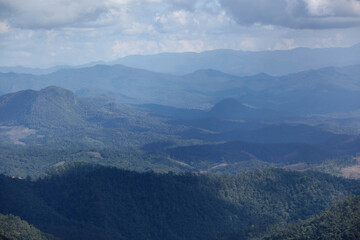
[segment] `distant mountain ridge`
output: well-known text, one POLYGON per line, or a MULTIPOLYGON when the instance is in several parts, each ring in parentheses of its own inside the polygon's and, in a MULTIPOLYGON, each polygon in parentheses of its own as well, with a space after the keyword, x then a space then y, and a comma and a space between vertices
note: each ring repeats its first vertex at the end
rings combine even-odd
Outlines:
POLYGON ((92 66, 99 64, 109 64, 107 65, 122 64, 131 67, 146 69, 151 71, 181 75, 187 74, 202 69, 212 69, 240 76, 257 74, 263 72, 274 75, 281 75, 318 68, 330 66, 340 67, 348 65, 360 64, 360 58, 358 57, 360 52, 360 43, 352 46, 343 48, 306 48, 302 47, 289 50, 249 51, 222 49, 211 50, 198 53, 193 52, 175 53, 163 53, 151 55, 131 55, 111 61, 98 61, 76 66, 55 66, 48 68, 34 68, 19 66, 8 67, 4 66, 0 66, 0 72, 5 73, 22 73, 40 75, 55 72, 60 69, 73 68, 80 68, 92 66))
POLYGON ((28 89, 38 90, 47 86, 54 85, 68 89, 88 97, 92 97, 107 94, 122 103, 139 104, 151 104, 166 105, 181 108, 207 108, 226 98, 232 98, 249 105, 264 109, 270 109, 298 114, 324 113, 353 111, 360 108, 360 78, 359 65, 348 66, 339 68, 329 67, 286 75, 278 77, 268 75, 264 73, 246 77, 238 77, 213 70, 199 70, 193 73, 181 77, 118 65, 111 66, 105 65, 95 65, 97 66, 75 69, 64 69, 57 72, 45 75, 16 74, 12 73, 0 74, 0 93, 8 93, 28 89))
POLYGON ((317 48, 313 49, 307 48, 297 48, 290 50, 262 51, 255 52, 231 50, 215 50, 198 53, 164 53, 153 55, 141 55, 129 56, 116 60, 110 63, 124 64, 128 66, 142 68, 158 72, 163 72, 181 75, 190 73, 200 69, 207 69, 209 68, 221 71, 229 74, 240 75, 240 76, 257 74, 263 72, 273 75, 282 75, 306 70, 331 66, 341 67, 360 63, 360 43, 351 47, 345 48, 317 48))

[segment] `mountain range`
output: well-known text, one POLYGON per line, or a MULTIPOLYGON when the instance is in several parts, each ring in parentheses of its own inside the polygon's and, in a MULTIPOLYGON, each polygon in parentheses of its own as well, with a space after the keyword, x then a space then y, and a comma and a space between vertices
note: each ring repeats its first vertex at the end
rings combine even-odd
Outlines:
POLYGON ((91 63, 81 66, 60 66, 49 69, 0 68, 0 93, 0 240, 39 239, 201 239, 229 240, 234 239, 358 239, 359 201, 360 187, 360 143, 360 44, 349 48, 317 49, 295 49, 287 51, 248 52, 227 50, 218 50, 199 53, 180 53, 125 57, 111 63, 91 63))
POLYGON ((0 67, 0 72, 5 73, 22 73, 39 75, 52 73, 60 69, 89 67, 101 64, 113 65, 120 64, 130 67, 145 69, 150 71, 183 75, 191 73, 200 69, 212 69, 239 76, 252 75, 258 74, 262 72, 273 75, 284 75, 292 73, 331 66, 340 67, 350 65, 360 64, 359 54, 360 52, 360 43, 353 46, 344 48, 297 48, 289 50, 261 51, 244 51, 223 49, 207 51, 198 53, 191 52, 181 53, 164 53, 152 55, 132 55, 117 59, 109 62, 103 61, 92 62, 77 66, 72 66, 66 65, 47 68, 32 68, 19 66, 11 67, 0 67))
POLYGON ((360 43, 351 47, 345 48, 321 48, 317 49, 303 48, 297 48, 290 50, 266 51, 251 52, 247 51, 223 50, 216 50, 197 53, 165 53, 154 55, 147 55, 143 56, 139 55, 129 56, 110 62, 110 64, 123 64, 127 66, 141 68, 153 71, 169 73, 181 75, 190 73, 200 69, 215 69, 226 73, 240 76, 257 74, 262 72, 273 75, 282 75, 319 68, 331 66, 340 67, 348 65, 360 64, 359 52, 360 54, 360 43))
POLYGON ((247 106, 234 99, 224 99, 208 110, 183 109, 156 105, 126 105, 117 103, 107 97, 89 98, 82 98, 67 89, 51 86, 38 91, 25 90, 0 96, 0 139, 6 147, 12 149, 23 146, 23 150, 15 150, 22 155, 12 155, 10 150, 4 152, 2 171, 14 174, 24 175, 24 170, 31 165, 33 174, 38 176, 60 162, 75 161, 79 158, 83 161, 140 170, 153 169, 151 170, 171 169, 175 171, 219 171, 240 172, 247 169, 270 166, 284 166, 296 164, 305 164, 305 169, 311 165, 317 166, 329 159, 358 153, 358 135, 336 134, 328 131, 324 128, 297 123, 286 123, 296 117, 265 109, 259 109, 247 106), (110 154, 101 152, 108 148, 118 148, 110 154), (21 161, 21 168, 11 169, 21 161), (42 151, 28 150, 41 146, 42 151), (132 155, 125 152, 130 150, 136 152, 132 155), (124 155, 133 160, 123 159, 124 155), (32 162, 24 162, 28 157, 32 162), (61 148, 62 155, 57 149, 61 148), (54 158, 51 162, 48 158, 54 158))
POLYGON ((110 66, 104 65, 98 65, 91 67, 76 69, 65 69, 45 75, 13 74, 15 73, 0 74, 0 92, 7 93, 28 89, 38 90, 51 85, 62 87, 74 91, 84 97, 90 97, 106 95, 112 97, 120 103, 141 104, 155 104, 166 105, 179 108, 208 108, 220 101, 227 98, 232 98, 237 100, 249 107, 261 109, 274 110, 278 112, 289 113, 297 115, 324 114, 339 112, 350 112, 360 108, 360 91, 359 74, 360 65, 349 66, 340 68, 330 67, 276 77, 263 74, 246 77, 238 77, 212 70, 205 70, 181 77, 172 75, 131 68, 119 65, 110 66))

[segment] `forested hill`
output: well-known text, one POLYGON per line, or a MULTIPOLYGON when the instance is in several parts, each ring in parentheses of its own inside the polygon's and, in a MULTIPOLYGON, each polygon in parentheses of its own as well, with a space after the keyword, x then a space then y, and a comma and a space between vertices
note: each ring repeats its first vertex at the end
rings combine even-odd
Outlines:
POLYGON ((314 172, 291 172, 279 169, 254 170, 238 175, 202 175, 188 173, 179 175, 174 174, 138 173, 112 168, 88 165, 78 165, 61 171, 45 178, 34 181, 15 179, 1 175, 0 180, 0 194, 1 198, 0 213, 16 215, 43 231, 64 239, 205 239, 210 239, 224 235, 235 234, 243 239, 260 236, 276 226, 308 218, 323 211, 336 201, 348 195, 360 194, 360 181, 348 180, 314 172))
POLYGON ((321 240, 334 239, 360 239, 360 197, 351 197, 334 205, 332 208, 323 212, 319 215, 313 217, 305 221, 302 221, 290 227, 286 230, 281 231, 269 236, 263 238, 263 240, 282 240, 291 239, 295 240, 310 239, 317 239, 321 240))
POLYGON ((0 214, 0 240, 56 240, 58 239, 48 234, 46 234, 42 232, 34 227, 30 225, 25 221, 22 220, 18 217, 11 214, 10 215, 6 215, 0 214))

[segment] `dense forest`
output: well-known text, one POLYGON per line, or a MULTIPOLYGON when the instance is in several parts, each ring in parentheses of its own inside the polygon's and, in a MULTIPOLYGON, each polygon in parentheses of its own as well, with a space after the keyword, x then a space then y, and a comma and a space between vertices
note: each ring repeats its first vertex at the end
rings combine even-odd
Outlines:
POLYGON ((360 197, 351 197, 337 203, 332 208, 325 211, 320 214, 295 224, 293 224, 285 230, 280 231, 269 236, 262 238, 265 240, 280 240, 291 239, 295 240, 312 239, 317 239, 321 240, 330 239, 360 239, 360 197))
POLYGON ((0 214, 0 239, 3 240, 56 240, 58 239, 48 234, 42 233, 42 232, 31 225, 30 225, 25 221, 22 220, 18 217, 11 214, 7 215, 0 214))
POLYGON ((314 172, 295 172, 278 169, 255 170, 236 175, 180 174, 140 173, 93 165, 76 164, 63 166, 49 176, 34 181, 15 179, 5 176, 1 176, 0 196, 2 196, 0 210, 4 214, 13 214, 22 218, 42 231, 64 239, 209 239, 222 236, 233 235, 243 238, 259 237, 275 228, 302 219, 307 219, 315 214, 319 214, 344 196, 360 194, 360 181, 348 180, 314 172))

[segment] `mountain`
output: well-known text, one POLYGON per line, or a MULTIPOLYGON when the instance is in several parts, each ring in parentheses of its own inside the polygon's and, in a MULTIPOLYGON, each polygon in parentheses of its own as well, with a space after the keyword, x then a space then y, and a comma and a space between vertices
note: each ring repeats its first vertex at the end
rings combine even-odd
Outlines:
POLYGON ((30 90, 21 91, 0 96, 0 121, 7 126, 22 125, 33 128, 87 128, 130 128, 144 124, 148 126, 155 124, 161 124, 162 119, 150 116, 145 112, 138 108, 127 105, 115 103, 111 98, 104 97, 92 98, 81 98, 69 90, 54 86, 50 86, 38 91, 30 90))
MULTIPOLYGON (((350 136, 340 134, 336 134, 322 129, 317 126, 312 126, 301 124, 265 124, 256 126, 255 124, 251 125, 251 123, 239 123, 236 128, 231 129, 231 128, 224 131, 220 131, 216 133, 212 132, 207 134, 200 135, 196 138, 217 141, 233 141, 238 140, 250 142, 265 143, 307 143, 311 144, 322 143, 329 141, 341 141, 343 136, 345 138, 350 136)), ((222 126, 216 126, 219 128, 211 128, 215 130, 220 129, 222 126)), ((203 124, 203 128, 207 129, 207 126, 203 124)), ((222 122, 218 122, 219 125, 223 124, 222 122)))
POLYGON ((152 55, 132 55, 108 62, 101 61, 89 63, 77 66, 56 66, 48 68, 32 68, 19 66, 13 67, 0 66, 0 72, 5 73, 33 74, 37 75, 53 73, 60 69, 90 67, 101 64, 111 65, 120 64, 131 67, 145 69, 150 71, 180 75, 189 74, 201 69, 211 69, 238 76, 251 75, 258 74, 263 72, 273 75, 281 75, 313 69, 331 66, 340 67, 348 65, 360 64, 359 54, 360 50, 360 43, 353 46, 344 48, 317 48, 313 49, 307 48, 297 48, 290 50, 247 51, 223 49, 214 50, 197 53, 192 52, 178 53, 163 53, 152 55))
POLYGON ((109 65, 94 65, 96 66, 73 69, 62 69, 50 74, 42 75, 16 74, 12 73, 0 74, 0 82, 2 82, 0 90, 6 93, 28 89, 38 90, 50 85, 54 85, 81 93, 89 89, 92 91, 87 91, 87 97, 92 97, 102 95, 107 92, 112 92, 113 95, 117 95, 122 101, 122 103, 154 103, 161 104, 165 102, 169 105, 187 107, 191 104, 197 105, 202 104, 205 98, 198 94, 185 91, 185 84, 183 79, 179 77, 167 74, 158 73, 140 69, 126 67, 121 65, 107 66, 109 65))
POLYGON ((140 105, 136 105, 148 112, 155 115, 172 118, 177 119, 196 119, 201 118, 206 116, 206 111, 198 109, 190 109, 178 108, 164 105, 154 104, 144 104, 140 105))
MULTIPOLYGON (((26 176, 37 177, 47 173, 53 167, 67 163, 80 162, 94 163, 142 172, 146 171, 163 172, 203 172, 238 173, 253 169, 275 166, 299 170, 308 169, 313 169, 341 176, 349 177, 358 176, 358 165, 355 157, 359 150, 359 137, 340 135, 333 135, 327 132, 321 132, 315 128, 308 128, 301 126, 288 127, 284 126, 284 131, 273 137, 266 136, 267 130, 257 132, 239 141, 219 143, 220 139, 225 142, 226 138, 213 139, 206 134, 202 142, 199 134, 193 134, 193 138, 187 139, 180 133, 174 137, 173 133, 156 134, 156 128, 142 132, 130 129, 85 129, 80 130, 72 129, 60 129, 60 131, 44 131, 36 130, 29 135, 16 141, 12 138, 4 138, 0 145, 0 158, 3 162, 0 166, 0 172, 7 175, 26 178, 26 176), (321 133, 313 139, 308 140, 312 136, 311 129, 321 133), (298 137, 296 133, 304 128, 304 134, 298 137), (246 143, 256 137, 260 137, 255 141, 246 143), (215 141, 211 144, 205 144, 211 140, 215 141), (265 135, 264 140, 260 138, 265 135), (25 144, 20 145, 20 141, 25 144), (346 161, 342 159, 351 159, 346 161)), ((12 134, 26 132, 26 128, 12 129, 12 134)), ((195 128, 190 132, 197 132, 195 128)))
POLYGON ((261 109, 246 105, 235 99, 229 98, 224 99, 213 106, 208 113, 207 116, 213 118, 227 119, 236 120, 259 120, 263 121, 270 120, 291 119, 293 116, 284 113, 271 110, 267 109, 261 109))
POLYGON ((290 226, 287 229, 279 231, 263 238, 265 240, 273 240, 292 239, 296 240, 309 239, 317 239, 321 240, 332 239, 360 239, 360 197, 350 197, 335 204, 332 208, 325 211, 320 214, 290 226))
POLYGON ((193 109, 183 109, 158 105, 148 105, 132 106, 118 104, 106 97, 88 99, 80 98, 71 91, 52 86, 39 91, 27 90, 0 96, 0 142, 4 149, 9 148, 11 152, 5 151, 2 157, 4 164, 0 171, 13 175, 24 176, 29 173, 36 175, 44 172, 52 166, 60 162, 79 161, 93 162, 143 171, 149 169, 157 171, 170 170, 178 172, 186 170, 197 171, 224 171, 237 172, 259 167, 274 166, 283 166, 302 163, 311 164, 318 164, 330 158, 346 155, 355 155, 358 151, 359 138, 355 136, 334 134, 315 126, 280 124, 271 123, 270 113, 277 117, 276 112, 248 107, 233 99, 226 99, 217 104, 209 112, 193 109), (146 154, 138 153, 131 156, 122 152, 130 150, 145 150, 146 154), (118 148, 119 151, 103 154, 103 148, 118 148), (93 158, 79 149, 88 152, 95 152, 97 157, 93 158), (62 152, 51 151, 47 148, 54 149, 61 148, 62 152), (43 155, 34 148, 40 146, 43 155), (12 155, 11 151, 17 151, 21 155, 12 155), (19 145, 16 150, 13 145, 19 145), (21 149, 21 144, 26 149, 21 149), (31 169, 26 170, 30 165, 31 169))
POLYGON ((84 124, 84 120, 82 114, 86 114, 86 104, 79 99, 78 99, 76 95, 70 91, 57 87, 51 86, 38 91, 30 90, 26 90, 1 96, 0 99, 0 121, 9 123, 15 125, 24 125, 32 127, 78 127, 84 124))
POLYGON ((80 98, 70 91, 59 87, 51 86, 38 91, 30 90, 21 91, 4 95, 0 97, 0 140, 8 144, 12 143, 15 144, 37 146, 35 145, 58 147, 90 147, 88 146, 105 147, 133 147, 137 145, 147 144, 153 141, 168 140, 176 138, 170 134, 177 131, 179 127, 175 126, 171 126, 166 123, 166 118, 154 116, 140 109, 129 105, 119 104, 108 98, 104 97, 89 99, 80 98))
POLYGON ((252 113, 257 111, 245 105, 234 99, 230 99, 225 99, 214 105, 210 111, 209 111, 208 115, 212 117, 216 117, 228 119, 228 118, 233 119, 244 117, 245 114, 252 113))
POLYGON ((280 80, 281 84, 272 85, 272 89, 266 91, 274 93, 272 101, 285 103, 280 106, 280 111, 285 109, 294 112, 294 110, 307 114, 312 113, 346 112, 360 108, 360 75, 357 70, 360 66, 360 65, 339 68, 330 67, 321 69, 302 72, 281 77, 280 80))
POLYGON ((266 144, 235 141, 219 144, 209 144, 188 146, 172 148, 167 149, 166 152, 171 158, 188 164, 202 170, 209 170, 214 167, 228 167, 235 166, 242 162, 250 162, 258 160, 270 164, 276 164, 283 166, 290 164, 301 163, 314 164, 319 163, 333 156, 328 148, 316 145, 296 143, 290 143, 266 144))
POLYGON ((246 77, 238 77, 213 70, 200 70, 182 77, 139 69, 127 67, 120 65, 109 66, 105 65, 96 65, 96 66, 73 69, 63 69, 53 73, 44 75, 16 74, 12 73, 0 74, 0 92, 7 93, 28 89, 38 90, 51 85, 62 87, 73 91, 87 97, 94 97, 108 95, 122 103, 167 105, 172 107, 190 109, 206 109, 224 99, 231 98, 237 100, 246 105, 261 109, 271 109, 279 112, 289 112, 296 115, 323 114, 354 111, 360 108, 359 102, 360 91, 358 65, 343 67, 328 67, 320 69, 305 71, 282 76, 271 76, 264 73, 246 77))
POLYGON ((210 92, 217 92, 221 90, 225 89, 228 87, 228 83, 232 81, 237 81, 242 78, 236 76, 228 74, 227 74, 223 72, 212 69, 201 69, 185 75, 181 77, 185 80, 188 85, 187 89, 191 91, 210 92))
POLYGON ((0 175, 0 192, 1 199, 0 210, 2 214, 15 214, 39 229, 64 239, 198 239, 211 239, 217 236, 236 233, 243 239, 260 236, 279 224, 281 225, 301 219, 306 219, 330 207, 334 201, 349 195, 359 194, 360 188, 359 181, 342 179, 315 172, 290 172, 279 169, 270 169, 250 171, 239 175, 217 175, 173 174, 137 173, 106 167, 83 165, 65 166, 50 176, 33 181, 16 179, 0 175))
POLYGON ((307 70, 332 66, 340 67, 348 65, 360 64, 360 60, 359 56, 360 50, 360 43, 351 47, 345 48, 320 48, 316 49, 304 48, 298 48, 290 50, 266 51, 251 52, 247 51, 223 50, 215 50, 198 53, 164 53, 153 55, 139 55, 129 56, 110 62, 133 67, 146 69, 152 71, 176 74, 181 75, 190 73, 200 69, 212 69, 239 76, 257 74, 263 72, 273 75, 282 75, 307 70))
POLYGON ((56 71, 60 69, 69 68, 71 68, 71 66, 65 66, 67 65, 59 66, 56 66, 48 68, 33 68, 20 66, 10 67, 3 67, 5 66, 0 67, 0 72, 5 73, 11 73, 26 74, 30 74, 39 75, 48 74, 56 71))
POLYGON ((297 115, 307 115, 313 113, 324 114, 338 112, 347 112, 356 110, 360 108, 359 102, 360 82, 360 75, 357 69, 360 68, 360 65, 355 65, 340 68, 330 67, 300 72, 277 77, 264 74, 257 75, 230 80, 223 84, 223 88, 216 92, 203 92, 213 99, 233 98, 243 103, 265 109, 272 109, 281 112, 288 112, 297 115))

